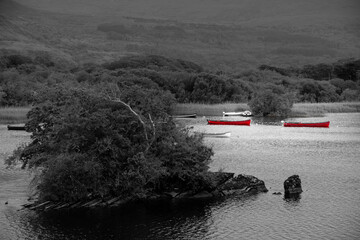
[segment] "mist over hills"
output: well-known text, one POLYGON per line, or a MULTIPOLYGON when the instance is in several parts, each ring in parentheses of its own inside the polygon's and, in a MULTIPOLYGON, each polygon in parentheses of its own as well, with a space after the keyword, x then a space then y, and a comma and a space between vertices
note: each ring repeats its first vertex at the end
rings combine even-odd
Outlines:
POLYGON ((356 0, 308 0, 300 1, 278 0, 226 0, 222 1, 210 0, 185 0, 181 1, 169 0, 126 0, 118 1, 106 0, 102 1, 88 0, 0 0, 0 54, 16 52, 27 54, 47 53, 57 59, 73 64, 91 62, 100 63, 116 59, 122 56, 142 54, 154 54, 191 61, 210 69, 230 71, 237 69, 256 67, 263 63, 281 66, 297 66, 310 63, 331 62, 335 60, 360 56, 360 2, 356 0))

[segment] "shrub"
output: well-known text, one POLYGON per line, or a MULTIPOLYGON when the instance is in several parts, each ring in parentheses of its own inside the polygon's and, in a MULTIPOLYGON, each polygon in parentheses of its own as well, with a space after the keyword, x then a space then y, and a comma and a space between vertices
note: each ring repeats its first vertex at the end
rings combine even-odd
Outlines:
POLYGON ((342 100, 347 101, 358 101, 360 100, 359 91, 357 90, 346 89, 346 91, 345 89, 341 95, 342 100))
POLYGON ((38 57, 37 55, 34 59, 34 63, 48 67, 52 67, 55 66, 55 63, 54 63, 49 55, 50 54, 44 53, 38 53, 38 57))
POLYGON ((9 68, 16 67, 23 64, 29 64, 33 63, 32 59, 26 56, 20 55, 10 55, 6 56, 2 56, 0 62, 7 68, 9 68))
POLYGON ((265 116, 287 116, 291 110, 293 103, 293 98, 291 94, 283 94, 275 93, 269 89, 261 90, 255 93, 251 100, 248 104, 250 108, 254 115, 265 116))
POLYGON ((121 24, 115 24, 105 23, 103 24, 98 25, 97 30, 104 32, 115 32, 121 34, 128 34, 132 32, 125 26, 121 24))

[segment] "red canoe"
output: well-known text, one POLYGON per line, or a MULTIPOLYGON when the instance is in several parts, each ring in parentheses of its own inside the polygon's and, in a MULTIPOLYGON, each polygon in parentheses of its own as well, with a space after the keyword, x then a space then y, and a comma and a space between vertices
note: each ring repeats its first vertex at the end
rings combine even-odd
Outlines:
POLYGON ((250 126, 251 119, 250 121, 250 119, 248 120, 235 121, 223 120, 207 120, 208 122, 208 124, 213 125, 245 125, 250 126))
POLYGON ((311 123, 292 122, 284 122, 284 127, 317 127, 328 128, 330 123, 328 120, 327 122, 311 123))

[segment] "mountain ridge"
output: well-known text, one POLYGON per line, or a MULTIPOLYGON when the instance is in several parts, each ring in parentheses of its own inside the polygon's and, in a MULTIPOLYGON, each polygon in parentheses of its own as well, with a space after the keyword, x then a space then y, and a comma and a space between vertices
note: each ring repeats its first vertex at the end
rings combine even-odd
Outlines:
POLYGON ((264 1, 266 0, 243 1, 225 0, 221 4, 214 0, 180 1, 185 5, 178 9, 181 3, 173 1, 155 0, 150 3, 144 0, 126 1, 112 1, 76 0, 72 1, 36 0, 1 0, 0 5, 0 30, 3 34, 0 38, 0 53, 17 52, 22 53, 27 52, 46 51, 70 62, 84 63, 89 62, 101 63, 118 59, 122 56, 132 55, 153 54, 182 59, 195 62, 210 69, 227 70, 256 67, 262 64, 268 64, 280 66, 297 66, 309 63, 332 62, 336 59, 360 57, 360 22, 355 21, 360 17, 353 13, 358 5, 357 1, 347 0, 341 1, 337 0, 293 1, 287 6, 284 0, 264 1), (210 5, 209 9, 202 9, 206 2, 210 5), (221 8, 216 10, 215 5, 221 8), (241 11, 236 10, 243 7, 241 11))

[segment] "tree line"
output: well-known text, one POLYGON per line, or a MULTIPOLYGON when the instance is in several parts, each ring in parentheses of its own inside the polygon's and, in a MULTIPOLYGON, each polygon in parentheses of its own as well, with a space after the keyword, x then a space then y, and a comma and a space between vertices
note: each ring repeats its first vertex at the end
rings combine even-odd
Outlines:
POLYGON ((239 72, 226 73, 222 72, 212 72, 192 62, 176 59, 171 59, 159 56, 135 56, 127 57, 111 62, 100 65, 91 63, 66 69, 57 67, 49 57, 38 57, 34 59, 20 55, 10 55, 0 57, 0 106, 10 106, 29 105, 34 101, 34 97, 43 89, 49 89, 62 84, 71 87, 81 86, 98 88, 105 84, 114 83, 120 87, 129 86, 140 86, 145 88, 158 89, 171 92, 179 103, 208 103, 212 104, 227 102, 250 102, 255 96, 259 96, 263 92, 270 91, 275 94, 284 94, 294 102, 324 102, 355 101, 359 100, 360 83, 359 79, 360 60, 347 60, 339 61, 331 65, 327 64, 309 65, 302 68, 280 68, 263 65, 257 69, 239 72))

